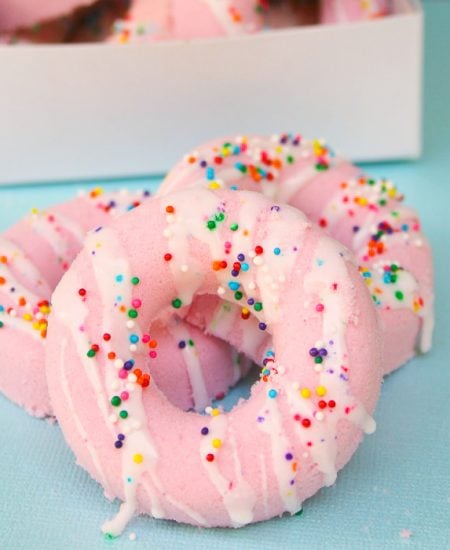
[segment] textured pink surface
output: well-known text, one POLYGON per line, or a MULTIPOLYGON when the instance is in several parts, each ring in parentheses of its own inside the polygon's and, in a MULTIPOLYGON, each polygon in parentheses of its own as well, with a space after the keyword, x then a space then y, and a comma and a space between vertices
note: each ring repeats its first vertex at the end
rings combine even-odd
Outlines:
MULTIPOLYGON (((380 340, 377 317, 362 279, 341 245, 330 240, 296 210, 286 206, 274 213, 272 202, 261 195, 243 192, 211 192, 199 189, 177 193, 151 201, 114 222, 105 233, 101 232, 89 241, 59 285, 54 295, 54 310, 51 317, 47 353, 47 371, 51 398, 65 437, 83 467, 103 485, 109 497, 127 498, 127 507, 131 507, 137 490, 137 510, 158 516, 198 525, 217 526, 243 525, 232 520, 232 512, 246 506, 242 503, 243 479, 252 497, 252 515, 243 522, 260 521, 283 513, 287 507, 277 468, 286 468, 285 452, 289 449, 298 464, 301 480, 289 489, 297 506, 324 485, 324 476, 311 457, 309 444, 296 435, 296 425, 286 397, 288 389, 295 380, 305 387, 317 385, 319 376, 311 366, 310 347, 325 336, 322 316, 313 305, 320 298, 299 281, 305 281, 316 263, 325 266, 323 273, 336 281, 336 295, 346 307, 329 311, 331 324, 339 333, 342 329, 346 348, 345 361, 348 379, 344 393, 334 396, 339 403, 333 414, 344 414, 345 405, 354 408, 359 401, 369 412, 373 411, 380 384, 380 340), (105 323, 112 319, 117 347, 127 334, 119 314, 102 296, 93 271, 107 267, 107 257, 118 258, 118 267, 125 258, 131 273, 140 275, 141 283, 132 295, 145 297, 139 311, 138 326, 144 327, 171 309, 172 298, 190 289, 196 294, 216 294, 218 284, 226 281, 226 274, 211 270, 211 263, 215 258, 210 246, 233 238, 227 224, 239 218, 244 207, 255 214, 246 219, 251 247, 259 243, 279 242, 292 264, 285 272, 287 279, 281 286, 278 313, 266 314, 273 337, 277 364, 284 366, 284 374, 271 374, 267 384, 261 381, 253 385, 251 397, 220 417, 226 424, 222 445, 212 466, 205 459, 201 429, 208 425, 213 435, 216 418, 184 412, 170 404, 156 383, 146 390, 135 389, 132 401, 127 404, 131 419, 141 419, 139 406, 143 404, 146 419, 126 438, 123 451, 114 448, 114 439, 125 426, 120 423, 111 425, 108 416, 111 411, 109 381, 115 377, 103 353, 98 354, 93 365, 80 355, 77 342, 95 340, 105 323), (186 239, 190 267, 205 276, 179 286, 168 263, 162 260, 169 244, 163 228, 183 226, 184 219, 195 233, 180 236, 186 239), (280 431, 268 419, 270 435, 257 427, 256 419, 272 404, 267 393, 270 387, 277 387, 279 395, 274 401, 282 419, 280 431), (226 223, 213 235, 205 226, 213 205, 223 205, 226 223), (73 297, 79 284, 88 288, 90 298, 82 309, 73 297), (217 468, 226 483, 223 494, 212 481, 210 468, 217 468), (175 206, 175 225, 167 226, 166 205, 175 206), (143 455, 142 471, 131 461, 136 450, 143 455), (75 415, 67 405, 68 395, 76 407, 75 415), (132 471, 134 489, 125 481, 132 471), (227 508, 224 500, 235 497, 233 504, 227 508), (100 385, 93 381, 91 372, 96 372, 100 385), (98 242, 99 257, 91 256, 98 242)), ((338 470, 349 460, 361 438, 361 429, 344 418, 337 425, 337 452, 331 451, 328 458, 338 470)), ((314 445, 321 445, 317 431, 321 428, 316 421, 309 432, 314 445)), ((328 444, 334 446, 331 424, 327 424, 328 444)), ((101 285, 113 285, 113 280, 102 278, 101 285)), ((179 255, 187 253, 174 240, 179 255)), ((324 376, 332 383, 337 373, 324 376)), ((327 296, 332 289, 322 288, 327 296)))

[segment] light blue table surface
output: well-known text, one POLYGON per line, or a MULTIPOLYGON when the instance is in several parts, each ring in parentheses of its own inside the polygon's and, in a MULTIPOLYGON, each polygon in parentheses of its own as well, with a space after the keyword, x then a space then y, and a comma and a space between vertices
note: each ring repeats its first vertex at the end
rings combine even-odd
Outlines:
MULTIPOLYGON (((434 248, 436 277, 436 326, 433 350, 425 356, 419 357, 386 379, 376 414, 378 428, 375 434, 366 438, 351 462, 341 473, 335 486, 324 490, 305 503, 303 516, 278 519, 237 530, 203 530, 142 517, 134 520, 121 539, 105 541, 99 531, 100 523, 115 513, 118 503, 110 504, 103 497, 100 487, 75 465, 72 453, 65 445, 58 426, 34 419, 0 396, 0 550, 71 550, 163 548, 222 549, 280 548, 331 549, 389 549, 393 548, 450 549, 450 219, 450 2, 426 2, 427 34, 425 80, 425 154, 419 162, 378 164, 365 167, 374 175, 392 177, 408 197, 408 204, 420 210, 425 230, 434 248), (411 533, 409 539, 400 536, 405 529, 411 533), (136 533, 136 541, 129 540, 130 533, 136 533)), ((41 207, 71 197, 80 185, 66 184, 58 186, 43 185, 0 189, 0 230, 4 229, 33 206, 41 207)), ((115 182, 112 186, 156 187, 159 179, 115 182)))

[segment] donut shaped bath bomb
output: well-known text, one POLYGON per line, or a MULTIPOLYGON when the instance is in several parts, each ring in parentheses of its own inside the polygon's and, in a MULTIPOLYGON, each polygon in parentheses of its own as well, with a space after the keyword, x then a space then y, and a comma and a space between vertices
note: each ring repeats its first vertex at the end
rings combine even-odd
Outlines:
POLYGON ((389 7, 390 3, 389 0, 321 0, 321 23, 338 23, 349 22, 372 19, 388 15, 390 11, 389 7))
POLYGON ((64 435, 81 465, 104 487, 106 496, 124 501, 117 516, 103 525, 103 532, 118 536, 135 512, 206 527, 223 526, 237 527, 301 509, 302 501, 326 485, 334 484, 338 470, 349 460, 358 445, 363 431, 372 432, 375 426, 371 417, 381 382, 380 337, 377 317, 366 287, 348 250, 328 236, 296 209, 253 192, 188 189, 149 201, 97 233, 90 233, 81 252, 54 292, 46 357, 49 391, 64 435), (241 307, 253 303, 247 310, 257 321, 259 330, 272 336, 273 344, 261 364, 261 379, 253 385, 250 398, 228 412, 208 408, 208 416, 182 411, 171 404, 155 382, 145 389, 136 384, 133 374, 122 380, 107 355, 112 352, 124 362, 138 356, 128 350, 129 330, 139 334, 151 323, 174 312, 185 313, 196 296, 215 296, 241 307), (132 330, 127 326, 127 316, 115 304, 119 291, 127 308, 137 299, 142 302, 132 330), (112 339, 101 344, 95 357, 86 356, 92 342, 100 342, 102 333, 108 332, 112 339), (90 297, 82 302, 76 292, 82 286, 90 297), (120 401, 121 391, 129 392, 127 402, 120 401), (128 284, 134 275, 140 279, 140 285, 128 284), (125 283, 117 284, 117 273, 123 274, 125 283), (166 253, 173 255, 170 263, 163 261, 166 253), (123 409, 128 417, 119 417, 123 409))
POLYGON ((299 135, 285 134, 278 136, 229 137, 202 145, 189 154, 174 167, 157 192, 161 194, 188 187, 233 188, 259 191, 277 201, 295 206, 355 253, 359 263, 359 269, 370 291, 374 303, 380 316, 384 341, 383 369, 386 374, 399 367, 418 351, 425 352, 430 349, 434 322, 433 307, 433 276, 431 248, 421 230, 420 218, 416 212, 402 203, 404 198, 390 180, 375 180, 363 174, 359 168, 337 156, 321 141, 304 139, 299 135))
POLYGON ((13 31, 18 28, 28 28, 38 23, 57 18, 61 16, 69 14, 76 9, 83 6, 87 6, 93 3, 93 0, 41 0, 37 1, 23 0, 15 0, 8 2, 2 2, 0 9, 0 32, 4 32, 13 31))
MULTIPOLYGON (((81 248, 86 232, 90 229, 104 225, 119 215, 138 205, 148 196, 148 192, 123 192, 103 194, 100 189, 42 212, 35 211, 5 232, 0 238, 0 346, 2 351, 0 362, 0 391, 33 415, 44 416, 53 414, 48 394, 44 364, 44 346, 47 333, 47 320, 51 307, 50 300, 52 291, 81 248)), ((248 361, 236 355, 231 348, 215 338, 208 338, 196 329, 174 319, 169 323, 153 327, 144 337, 146 346, 146 362, 151 366, 152 374, 169 398, 182 409, 202 409, 209 403, 211 398, 227 390, 249 367, 248 361), (161 350, 170 355, 171 370, 167 370, 167 359, 161 358, 161 350), (216 368, 217 364, 223 365, 221 369, 216 368)), ((78 299, 87 300, 85 289, 79 288, 78 299)), ((147 375, 138 377, 144 385, 150 383, 147 375)), ((129 347, 135 347, 135 336, 130 335, 129 347)), ((133 365, 128 362, 122 369, 132 369, 133 365)), ((101 341, 109 337, 105 333, 101 341)), ((89 353, 95 353, 95 346, 89 353)))
POLYGON ((135 0, 126 18, 116 22, 112 41, 127 42, 162 40, 185 40, 242 34, 254 32, 260 30, 263 24, 262 9, 256 0, 135 0))

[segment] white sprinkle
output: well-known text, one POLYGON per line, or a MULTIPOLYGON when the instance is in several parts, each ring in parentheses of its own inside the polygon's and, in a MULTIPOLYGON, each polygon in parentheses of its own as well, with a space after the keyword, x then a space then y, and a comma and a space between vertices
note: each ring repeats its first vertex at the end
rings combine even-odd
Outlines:
POLYGON ((137 348, 136 344, 131 344, 129 347, 129 348, 131 352, 135 352, 137 349, 137 348))
POLYGON ((137 380, 137 376, 133 373, 132 373, 128 375, 128 381, 131 383, 135 383, 137 380))
POLYGON ((321 364, 315 364, 314 369, 314 371, 320 373, 318 372, 322 372, 323 368, 321 364))
POLYGON ((300 386, 301 385, 297 382, 293 382, 292 384, 292 388, 296 391, 299 390, 300 386))
POLYGON ((172 232, 169 228, 165 228, 163 231, 163 236, 168 239, 169 238, 172 236, 172 232))
POLYGON ((256 288, 256 284, 254 282, 250 282, 248 285, 249 290, 255 290, 256 288))
POLYGON ((137 537, 135 533, 133 532, 134 533, 130 533, 129 538, 130 541, 135 541, 137 537))
POLYGON ((169 213, 169 214, 166 215, 166 219, 167 223, 173 223, 175 222, 175 218, 174 214, 169 213))
POLYGON ((132 320, 128 320, 126 323, 126 327, 129 329, 130 329, 134 328, 135 324, 136 323, 132 320))
POLYGON ((187 272, 189 268, 188 269, 188 265, 184 264, 180 266, 180 270, 181 272, 185 273, 187 272))
POLYGON ((321 421, 325 420, 324 419, 324 414, 322 412, 318 411, 319 412, 316 412, 315 416, 316 420, 321 421))
POLYGON ((220 296, 224 295, 226 291, 225 290, 223 287, 219 286, 217 290, 217 294, 220 296))
POLYGON ((261 256, 257 256, 253 259, 253 263, 258 266, 259 266, 263 265, 264 261, 262 257, 261 256))
POLYGON ((122 368, 124 364, 123 360, 119 359, 116 359, 114 362, 114 366, 118 369, 122 368))

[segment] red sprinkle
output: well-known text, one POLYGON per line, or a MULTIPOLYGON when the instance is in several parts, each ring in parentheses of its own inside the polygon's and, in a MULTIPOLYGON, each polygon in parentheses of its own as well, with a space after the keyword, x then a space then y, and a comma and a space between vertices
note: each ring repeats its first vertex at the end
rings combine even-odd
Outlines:
POLYGON ((86 295, 86 290, 84 288, 80 288, 78 291, 78 294, 83 297, 86 295))
POLYGON ((167 253, 164 256, 164 260, 168 262, 169 261, 171 260, 173 256, 171 255, 173 254, 167 253))
POLYGON ((213 462, 214 460, 214 455, 212 453, 208 453, 206 456, 206 460, 209 462, 213 462))

